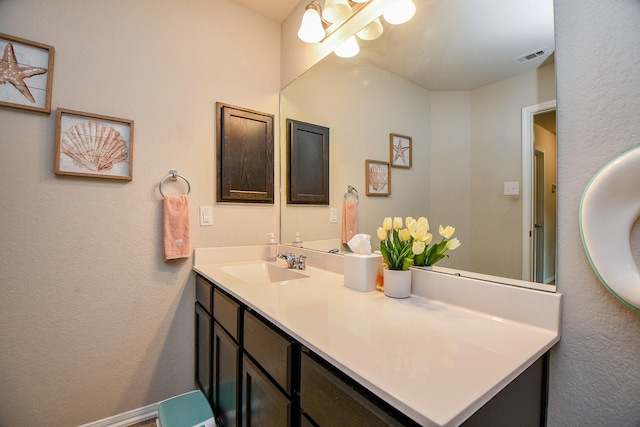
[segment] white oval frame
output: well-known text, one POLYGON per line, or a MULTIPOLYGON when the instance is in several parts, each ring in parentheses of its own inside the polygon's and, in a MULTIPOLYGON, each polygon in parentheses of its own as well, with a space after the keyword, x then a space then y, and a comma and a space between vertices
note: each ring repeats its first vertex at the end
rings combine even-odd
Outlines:
POLYGON ((595 273, 606 289, 631 308, 640 311, 640 273, 631 252, 630 237, 631 229, 640 214, 640 146, 624 153, 612 160, 596 173, 587 186, 581 199, 579 219, 581 235, 586 254, 595 273))

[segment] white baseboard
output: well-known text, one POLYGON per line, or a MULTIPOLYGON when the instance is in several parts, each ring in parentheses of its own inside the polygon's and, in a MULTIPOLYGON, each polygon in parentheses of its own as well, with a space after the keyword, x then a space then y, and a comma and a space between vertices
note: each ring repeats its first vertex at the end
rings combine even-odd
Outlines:
POLYGON ((80 427, 125 427, 157 416, 158 403, 154 403, 144 407, 135 409, 127 412, 79 426, 80 427))

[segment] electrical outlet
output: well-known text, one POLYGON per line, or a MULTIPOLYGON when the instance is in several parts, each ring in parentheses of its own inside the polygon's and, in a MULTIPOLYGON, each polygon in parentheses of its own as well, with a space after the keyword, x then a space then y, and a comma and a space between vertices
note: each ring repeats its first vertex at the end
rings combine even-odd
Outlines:
POLYGON ((200 206, 200 226, 212 226, 213 224, 212 213, 212 207, 210 206, 200 206))

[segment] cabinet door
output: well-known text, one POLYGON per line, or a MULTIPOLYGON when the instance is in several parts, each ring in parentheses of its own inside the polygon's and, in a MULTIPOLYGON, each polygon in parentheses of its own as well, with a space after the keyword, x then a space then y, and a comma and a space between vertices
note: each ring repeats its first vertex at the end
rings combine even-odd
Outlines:
POLYGON ((242 410, 243 426, 247 427, 260 426, 280 426, 285 427, 291 425, 292 416, 292 408, 291 401, 264 375, 260 369, 255 366, 246 355, 243 359, 242 404, 242 410))
POLYGON ((237 385, 239 380, 241 350, 228 334, 224 331, 218 323, 214 321, 213 332, 213 405, 216 415, 222 422, 224 426, 233 426, 240 425, 238 415, 239 390, 237 385))
POLYGON ((212 398, 212 390, 211 386, 212 382, 212 352, 211 341, 212 319, 210 315, 197 301, 195 304, 195 381, 197 386, 205 395, 210 403, 212 398))

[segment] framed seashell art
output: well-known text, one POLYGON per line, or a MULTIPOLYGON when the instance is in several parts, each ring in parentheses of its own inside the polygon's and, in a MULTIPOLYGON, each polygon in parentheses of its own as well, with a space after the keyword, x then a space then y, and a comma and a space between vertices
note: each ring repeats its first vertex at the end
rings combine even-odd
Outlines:
POLYGON ((15 37, 0 33, 0 48, 3 53, 0 62, 0 105, 46 113, 50 113, 54 54, 54 48, 51 46, 15 37))
POLYGON ((412 137, 393 133, 390 133, 390 163, 392 167, 405 168, 411 168, 412 164, 412 137))
POLYGON ((390 166, 389 162, 386 162, 374 160, 366 160, 365 163, 366 187, 366 195, 371 196, 390 196, 390 166))
POLYGON ((55 157, 55 174, 60 175, 67 175, 125 180, 132 180, 133 161, 132 156, 134 121, 58 108, 57 113, 56 144, 55 157))

